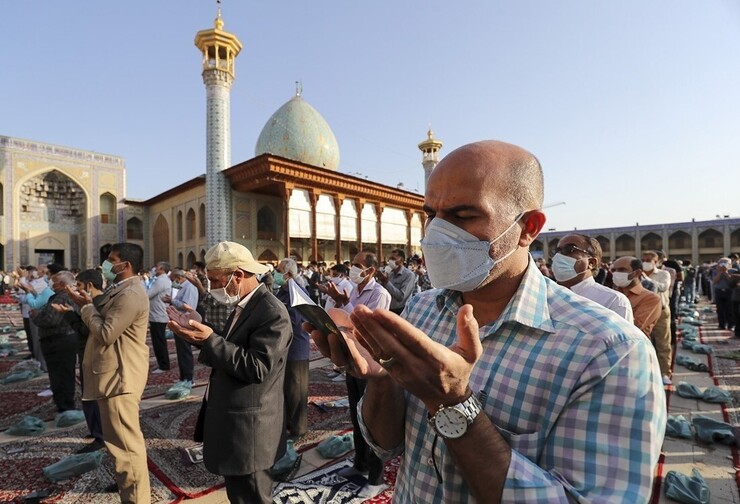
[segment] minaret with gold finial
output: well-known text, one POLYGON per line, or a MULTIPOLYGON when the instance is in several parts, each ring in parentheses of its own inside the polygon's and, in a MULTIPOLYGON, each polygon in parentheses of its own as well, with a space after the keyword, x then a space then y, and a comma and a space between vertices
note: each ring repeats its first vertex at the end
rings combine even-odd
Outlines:
POLYGON ((433 138, 433 132, 430 125, 427 134, 427 139, 418 144, 418 148, 423 152, 422 164, 425 172, 425 189, 431 173, 439 161, 439 152, 443 145, 442 141, 433 138))
POLYGON ((218 0, 218 12, 212 29, 199 31, 195 38, 195 44, 202 53, 202 75, 207 95, 207 152, 206 187, 206 236, 209 247, 223 240, 231 240, 233 235, 231 196, 231 185, 222 172, 231 165, 230 104, 230 92, 234 77, 234 61, 243 46, 236 36, 223 30, 224 23, 221 17, 220 0, 218 0))

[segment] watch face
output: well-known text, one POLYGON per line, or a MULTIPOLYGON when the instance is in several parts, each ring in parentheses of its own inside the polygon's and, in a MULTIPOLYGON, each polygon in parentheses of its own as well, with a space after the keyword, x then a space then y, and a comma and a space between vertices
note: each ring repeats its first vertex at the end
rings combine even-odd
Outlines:
POLYGON ((453 439, 461 437, 467 431, 468 425, 467 419, 465 417, 461 412, 454 408, 443 408, 434 416, 435 426, 439 434, 446 438, 451 438, 453 439))

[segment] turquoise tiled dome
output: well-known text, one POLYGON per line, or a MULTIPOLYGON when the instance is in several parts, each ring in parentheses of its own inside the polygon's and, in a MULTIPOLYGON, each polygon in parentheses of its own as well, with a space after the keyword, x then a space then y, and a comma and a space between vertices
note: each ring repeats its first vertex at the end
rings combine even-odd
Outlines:
POLYGON ((315 166, 335 170, 339 167, 339 148, 335 137, 329 125, 317 110, 297 95, 283 105, 270 117, 259 136, 255 149, 255 156, 268 153, 295 160, 315 166))

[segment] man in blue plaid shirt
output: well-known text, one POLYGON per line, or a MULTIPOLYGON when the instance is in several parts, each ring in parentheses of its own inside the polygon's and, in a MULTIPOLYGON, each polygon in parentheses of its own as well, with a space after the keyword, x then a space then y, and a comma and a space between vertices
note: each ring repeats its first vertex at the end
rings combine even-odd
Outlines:
POLYGON ((382 458, 404 453, 393 499, 396 503, 499 502, 525 503, 558 502, 647 502, 665 430, 666 405, 659 367, 651 343, 638 329, 615 314, 542 276, 527 250, 544 225, 542 172, 537 158, 520 148, 503 142, 487 141, 463 146, 446 156, 432 172, 424 200, 428 217, 422 249, 433 289, 413 297, 402 316, 358 306, 351 315, 355 331, 344 331, 350 354, 348 359, 336 341, 312 334, 322 351, 357 376, 368 379, 366 395, 358 407, 364 436, 382 458))

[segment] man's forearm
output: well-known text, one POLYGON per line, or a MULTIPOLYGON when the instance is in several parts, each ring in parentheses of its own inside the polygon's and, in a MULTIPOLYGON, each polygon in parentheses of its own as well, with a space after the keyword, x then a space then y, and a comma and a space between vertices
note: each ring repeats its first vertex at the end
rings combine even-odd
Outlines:
POLYGON ((363 420, 371 435, 375 444, 384 449, 390 450, 400 445, 404 439, 405 401, 403 390, 390 377, 368 380, 362 404, 362 414, 363 420))
POLYGON ((457 439, 446 440, 446 445, 455 460, 456 465, 478 502, 500 503, 511 459, 511 448, 491 422, 485 413, 480 413, 476 418, 466 434, 457 439))

